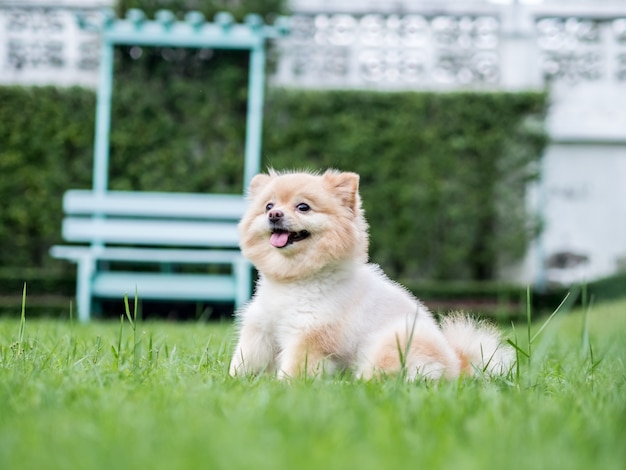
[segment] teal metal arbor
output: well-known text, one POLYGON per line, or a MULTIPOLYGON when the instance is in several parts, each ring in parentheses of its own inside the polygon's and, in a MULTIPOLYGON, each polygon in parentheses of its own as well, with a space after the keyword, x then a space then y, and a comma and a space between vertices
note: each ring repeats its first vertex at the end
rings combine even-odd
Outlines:
POLYGON ((98 26, 79 19, 82 28, 99 31, 102 43, 101 48, 94 148, 93 187, 94 192, 105 192, 108 187, 109 163, 109 139, 111 116, 111 102, 113 86, 113 71, 114 47, 120 45, 157 46, 248 50, 250 55, 244 164, 244 188, 248 186, 251 179, 260 169, 261 138, 265 80, 265 48, 267 39, 278 37, 287 32, 287 18, 279 17, 273 26, 265 24, 260 16, 252 14, 247 16, 244 23, 235 23, 231 14, 223 12, 216 14, 213 22, 207 22, 201 12, 189 12, 183 21, 178 21, 172 11, 162 10, 157 12, 155 20, 147 20, 143 11, 131 8, 124 19, 115 18, 111 10, 105 11, 104 21, 98 26))
POLYGON ((235 23, 230 13, 219 13, 213 22, 207 22, 202 14, 195 12, 187 14, 184 21, 178 21, 171 11, 158 11, 155 20, 146 20, 144 12, 130 9, 125 19, 117 19, 108 11, 102 22, 96 25, 81 20, 81 26, 99 32, 102 40, 100 71, 97 97, 92 190, 66 191, 63 204, 66 217, 63 222, 63 239, 73 245, 51 247, 52 257, 68 260, 77 264, 77 302, 80 321, 90 320, 93 298, 118 298, 134 291, 138 297, 161 300, 199 300, 232 301, 238 309, 249 299, 251 287, 251 265, 239 252, 237 224, 247 205, 243 195, 169 193, 165 192, 116 191, 109 190, 109 153, 114 52, 117 45, 181 47, 248 50, 250 54, 243 180, 245 189, 260 166, 266 40, 286 32, 286 19, 279 19, 274 26, 265 25, 259 15, 249 15, 243 24, 235 23), (187 273, 173 268, 178 266, 197 264, 229 265, 231 274, 187 273), (120 262, 137 265, 131 273, 113 265, 120 262), (159 272, 144 267, 155 264, 161 267, 159 272))

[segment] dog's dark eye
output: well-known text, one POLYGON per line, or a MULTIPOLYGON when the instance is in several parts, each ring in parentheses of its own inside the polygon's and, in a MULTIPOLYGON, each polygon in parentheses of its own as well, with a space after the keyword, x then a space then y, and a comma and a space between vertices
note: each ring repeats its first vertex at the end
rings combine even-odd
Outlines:
POLYGON ((270 210, 274 207, 274 204, 273 203, 269 203, 265 206, 265 210, 266 212, 270 210))
POLYGON ((301 203, 296 206, 296 207, 299 212, 307 212, 310 210, 310 206, 308 204, 304 203, 301 203))

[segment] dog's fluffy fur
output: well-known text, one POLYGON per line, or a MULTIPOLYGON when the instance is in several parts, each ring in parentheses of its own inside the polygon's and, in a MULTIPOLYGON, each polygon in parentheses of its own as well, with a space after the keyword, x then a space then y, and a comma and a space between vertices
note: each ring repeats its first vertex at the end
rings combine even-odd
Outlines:
POLYGON ((251 205, 239 224, 242 252, 258 269, 260 276, 254 297, 239 314, 240 336, 230 367, 230 375, 268 372, 281 378, 351 369, 356 376, 368 379, 381 374, 404 373, 409 380, 420 378, 452 378, 478 370, 490 374, 506 373, 512 365, 514 355, 510 347, 502 345, 497 329, 459 314, 448 316, 439 326, 425 306, 400 285, 388 279, 378 266, 367 263, 368 233, 358 190, 359 176, 353 173, 330 170, 321 175, 307 172, 261 174, 254 177, 249 188, 251 205))

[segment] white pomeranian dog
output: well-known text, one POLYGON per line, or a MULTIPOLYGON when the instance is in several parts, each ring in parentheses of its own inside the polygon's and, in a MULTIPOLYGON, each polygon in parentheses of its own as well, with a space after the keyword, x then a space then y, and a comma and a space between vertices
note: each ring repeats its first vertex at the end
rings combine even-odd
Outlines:
POLYGON ((387 277, 376 264, 368 264, 368 226, 364 216, 358 191, 359 176, 354 173, 329 170, 322 174, 295 172, 260 174, 254 177, 249 188, 250 206, 239 224, 242 252, 258 269, 260 276, 253 299, 238 313, 239 338, 230 366, 230 375, 269 373, 284 378, 351 370, 355 376, 367 379, 380 375, 405 374, 407 380, 451 378, 480 371, 486 374, 503 374, 509 371, 514 361, 514 353, 511 347, 503 344, 499 333, 495 327, 460 314, 445 317, 440 326, 425 306, 404 288, 387 277))

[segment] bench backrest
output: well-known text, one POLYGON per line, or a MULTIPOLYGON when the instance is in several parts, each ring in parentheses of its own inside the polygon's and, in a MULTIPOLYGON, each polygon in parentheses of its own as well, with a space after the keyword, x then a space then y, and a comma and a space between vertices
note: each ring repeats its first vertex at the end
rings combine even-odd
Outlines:
POLYGON ((81 190, 70 190, 64 196, 63 204, 66 217, 63 222, 62 234, 66 241, 84 243, 122 245, 136 245, 237 248, 239 239, 237 225, 247 206, 247 202, 243 196, 233 195, 110 191, 103 193, 81 190))

